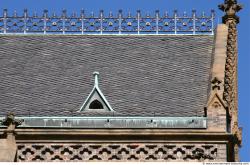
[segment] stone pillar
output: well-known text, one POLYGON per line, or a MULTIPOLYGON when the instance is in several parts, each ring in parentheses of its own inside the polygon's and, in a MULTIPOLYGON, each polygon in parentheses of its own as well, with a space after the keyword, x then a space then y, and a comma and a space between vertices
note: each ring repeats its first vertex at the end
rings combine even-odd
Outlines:
POLYGON ((15 161, 16 157, 17 149, 15 138, 15 127, 21 124, 22 122, 22 120, 16 120, 13 113, 9 113, 5 119, 1 122, 3 126, 4 125, 7 126, 6 130, 4 131, 5 139, 0 139, 0 161, 3 162, 11 162, 15 161))
POLYGON ((238 98, 237 71, 237 60, 238 55, 237 46, 237 25, 239 22, 239 18, 236 14, 238 11, 242 9, 242 6, 237 3, 237 0, 225 0, 223 4, 219 5, 219 9, 226 13, 225 14, 222 19, 223 23, 227 25, 228 27, 227 48, 227 54, 225 68, 224 90, 223 97, 227 104, 229 109, 229 113, 231 114, 231 133, 235 135, 237 145, 235 145, 234 150, 235 157, 234 159, 235 161, 239 161, 238 150, 239 144, 240 146, 241 138, 236 134, 241 134, 239 129, 238 126, 238 98))

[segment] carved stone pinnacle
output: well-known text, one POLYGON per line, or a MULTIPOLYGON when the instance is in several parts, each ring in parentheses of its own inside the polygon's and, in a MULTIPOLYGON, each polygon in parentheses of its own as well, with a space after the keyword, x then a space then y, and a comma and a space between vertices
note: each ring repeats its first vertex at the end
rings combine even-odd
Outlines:
POLYGON ((10 125, 14 125, 16 128, 17 126, 22 124, 23 120, 17 119, 15 119, 15 117, 14 113, 8 113, 5 119, 3 121, 2 119, 2 123, 1 121, 2 125, 9 127, 10 125))
POLYGON ((241 10, 243 6, 242 5, 237 3, 237 0, 225 0, 224 3, 225 4, 221 4, 218 6, 220 10, 221 10, 226 13, 225 14, 222 18, 223 23, 225 23, 229 20, 232 19, 236 21, 236 23, 239 23, 239 18, 236 14, 237 12, 241 10))

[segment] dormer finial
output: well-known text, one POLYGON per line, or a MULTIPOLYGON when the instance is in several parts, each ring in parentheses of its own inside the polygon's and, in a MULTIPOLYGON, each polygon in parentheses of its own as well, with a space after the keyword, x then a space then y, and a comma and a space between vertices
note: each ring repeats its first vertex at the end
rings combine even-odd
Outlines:
POLYGON ((97 87, 98 87, 99 79, 99 72, 95 71, 94 73, 93 71, 93 75, 95 80, 95 84, 93 84, 97 87))

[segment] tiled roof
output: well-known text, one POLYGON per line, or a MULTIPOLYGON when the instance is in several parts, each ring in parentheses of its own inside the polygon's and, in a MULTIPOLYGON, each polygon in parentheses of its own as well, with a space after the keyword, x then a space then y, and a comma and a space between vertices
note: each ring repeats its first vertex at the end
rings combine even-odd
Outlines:
POLYGON ((106 115, 121 116, 203 116, 205 106, 207 99, 212 58, 212 53, 214 36, 208 35, 185 35, 181 36, 161 35, 157 36, 149 35, 120 35, 92 35, 2 35, 0 39, 0 99, 1 117, 12 110, 18 116, 102 116, 106 115), (115 112, 77 112, 93 87, 94 83, 94 79, 92 73, 97 70, 100 74, 99 86, 103 93, 115 112))

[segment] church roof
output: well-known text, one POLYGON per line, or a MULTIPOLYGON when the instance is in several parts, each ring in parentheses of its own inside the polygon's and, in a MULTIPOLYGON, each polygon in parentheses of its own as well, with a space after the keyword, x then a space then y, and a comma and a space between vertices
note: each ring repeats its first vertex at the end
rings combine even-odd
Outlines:
POLYGON ((0 35, 0 98, 1 116, 5 116, 9 111, 13 112, 18 116, 165 116, 174 117, 203 116, 208 96, 211 67, 213 53, 214 35, 0 35), (86 99, 93 88, 94 81, 92 73, 97 70, 100 74, 99 83, 99 87, 114 111, 79 111, 83 103, 86 99))

